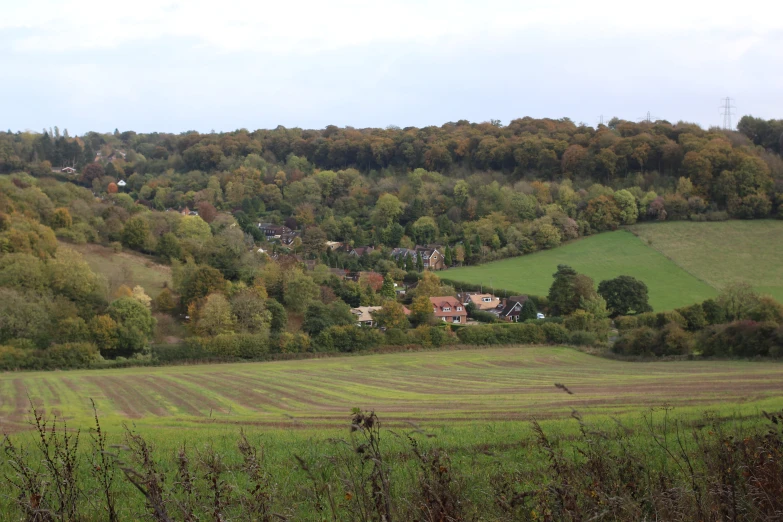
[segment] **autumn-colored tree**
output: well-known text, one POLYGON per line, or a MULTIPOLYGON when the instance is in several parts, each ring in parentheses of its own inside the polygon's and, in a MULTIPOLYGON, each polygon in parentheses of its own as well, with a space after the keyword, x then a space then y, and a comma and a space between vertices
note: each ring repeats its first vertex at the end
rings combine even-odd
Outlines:
POLYGON ((90 323, 89 327, 92 340, 98 348, 101 354, 105 356, 112 353, 116 349, 118 341, 117 324, 109 315, 99 315, 94 317, 90 323))
MULTIPOLYGON (((373 318, 379 327, 388 328, 407 329, 409 326, 409 322, 406 314, 405 313, 403 305, 393 300, 390 300, 385 302, 382 308, 372 313, 373 318)), ((430 306, 430 312, 432 307, 430 306)))
POLYGON ((380 274, 376 272, 361 272, 359 279, 359 284, 366 287, 370 288, 374 292, 379 292, 384 284, 384 277, 380 274))
POLYGON ((83 168, 80 178, 80 182, 87 186, 91 186, 94 180, 103 178, 105 174, 104 168, 98 163, 90 163, 83 168))
POLYGON ((428 296, 424 295, 420 295, 413 299, 410 309, 411 311, 411 320, 417 324, 427 324, 431 322, 434 316, 434 307, 428 296))
POLYGON ((198 215, 201 219, 207 223, 212 223, 217 215, 217 211, 215 207, 210 202, 206 201, 200 201, 197 206, 198 215))
POLYGON ((63 207, 55 209, 50 220, 50 224, 53 229, 71 228, 73 222, 72 217, 69 210, 63 207))
POLYGON ((231 306, 227 299, 221 294, 214 293, 206 297, 199 308, 195 325, 195 330, 199 335, 212 336, 227 333, 232 333, 236 325, 236 320, 232 312, 231 306))
POLYGON ((132 297, 133 293, 132 289, 128 286, 124 284, 122 284, 114 291, 113 296, 116 299, 122 297, 132 297))
POLYGON ((152 302, 153 309, 158 312, 170 314, 177 308, 177 301, 173 293, 168 288, 164 288, 152 302))
POLYGON ((107 193, 110 194, 114 194, 118 193, 118 187, 116 183, 112 182, 107 185, 107 193))

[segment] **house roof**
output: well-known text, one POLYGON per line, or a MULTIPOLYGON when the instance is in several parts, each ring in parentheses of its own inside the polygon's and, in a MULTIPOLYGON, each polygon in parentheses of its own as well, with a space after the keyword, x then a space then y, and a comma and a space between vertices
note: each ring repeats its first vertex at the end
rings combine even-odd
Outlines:
POLYGON ((500 299, 491 294, 472 294, 468 296, 469 301, 478 309, 484 311, 491 310, 497 308, 501 303, 500 299), (489 299, 489 301, 485 301, 485 299, 489 299))
POLYGON ((521 310, 528 298, 527 294, 522 296, 513 296, 508 298, 504 306, 499 315, 502 317, 507 317, 514 309, 518 304, 521 310))
POLYGON ((372 312, 382 309, 382 306, 362 306, 351 309, 351 313, 357 316, 357 321, 360 322, 374 321, 372 316, 372 312))
POLYGON ((358 256, 365 255, 363 254, 368 254, 374 251, 374 248, 371 246, 368 246, 364 247, 356 247, 351 250, 351 253, 355 253, 358 256))
POLYGON ((448 296, 441 296, 437 297, 430 297, 430 300, 434 307, 434 314, 438 317, 448 315, 450 316, 455 314, 460 315, 467 315, 467 313, 464 309, 463 305, 456 297, 448 296), (450 311, 444 311, 444 308, 450 308, 450 311), (457 309, 461 307, 461 311, 457 309))

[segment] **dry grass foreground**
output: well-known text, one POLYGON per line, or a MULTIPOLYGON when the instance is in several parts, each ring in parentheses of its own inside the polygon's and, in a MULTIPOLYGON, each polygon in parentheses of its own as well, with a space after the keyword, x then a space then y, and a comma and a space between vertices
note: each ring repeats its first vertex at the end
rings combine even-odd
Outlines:
POLYGON ((783 407, 783 365, 775 362, 697 361, 636 363, 602 359, 565 347, 503 347, 499 348, 392 354, 297 361, 125 369, 119 370, 18 373, 0 374, 0 431, 7 432, 25 429, 29 408, 28 396, 48 413, 67 418, 71 427, 91 425, 90 398, 95 399, 103 424, 114 425, 129 421, 154 429, 175 430, 202 427, 207 423, 309 428, 343 427, 347 413, 353 406, 379 411, 390 422, 414 421, 434 426, 537 418, 562 418, 575 408, 586 415, 631 414, 666 403, 694 411, 713 409, 746 416, 783 407), (571 396, 553 385, 561 382, 574 392, 571 396))

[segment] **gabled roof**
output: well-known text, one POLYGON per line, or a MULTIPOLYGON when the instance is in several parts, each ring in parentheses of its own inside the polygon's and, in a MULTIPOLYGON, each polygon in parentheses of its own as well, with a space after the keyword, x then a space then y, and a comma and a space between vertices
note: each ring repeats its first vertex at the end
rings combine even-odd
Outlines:
POLYGON ((361 306, 359 307, 351 309, 351 313, 357 316, 357 321, 361 322, 374 321, 371 313, 382 309, 382 306, 361 306))
POLYGON ((450 296, 440 296, 438 297, 430 297, 430 300, 434 307, 434 312, 437 317, 445 315, 467 315, 467 313, 464 309, 463 305, 456 297, 450 296), (443 308, 450 308, 450 311, 444 311, 443 308), (457 308, 462 308, 461 310, 457 310, 457 308))
POLYGON ((523 296, 513 296, 508 298, 505 305, 499 315, 502 317, 507 317, 518 305, 520 312, 528 298, 527 294, 523 296))
POLYGON ((501 303, 500 299, 491 294, 472 294, 467 297, 470 301, 477 309, 485 311, 497 308, 501 303), (489 301, 485 301, 485 299, 489 299, 489 301))

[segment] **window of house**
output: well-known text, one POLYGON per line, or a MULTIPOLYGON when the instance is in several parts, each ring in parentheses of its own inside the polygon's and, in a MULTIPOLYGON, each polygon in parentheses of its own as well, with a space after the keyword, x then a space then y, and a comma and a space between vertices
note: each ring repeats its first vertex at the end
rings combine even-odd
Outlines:
POLYGON ((457 306, 459 307, 456 307, 457 312, 458 311, 462 311, 463 308, 461 306, 457 306))
POLYGON ((443 310, 445 312, 450 312, 451 310, 451 308, 449 307, 444 307, 443 310))
POLYGON ((490 302, 491 300, 492 299, 488 297, 484 297, 483 300, 485 302, 490 302))
POLYGON ((453 322, 456 323, 460 323, 460 318, 459 316, 455 316, 454 318, 453 316, 453 322))

